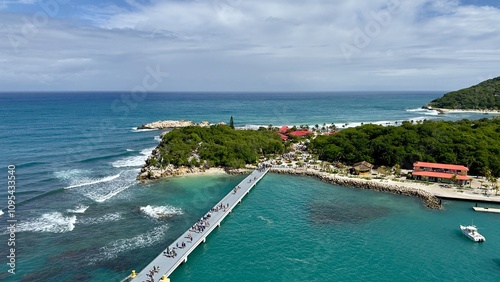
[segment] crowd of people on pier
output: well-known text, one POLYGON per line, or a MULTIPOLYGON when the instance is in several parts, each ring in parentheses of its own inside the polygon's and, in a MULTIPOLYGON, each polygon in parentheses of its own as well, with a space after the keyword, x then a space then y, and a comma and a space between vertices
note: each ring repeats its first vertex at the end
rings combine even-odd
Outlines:
MULTIPOLYGON (((212 217, 212 213, 215 213, 221 211, 226 212, 229 208, 230 204, 221 202, 217 204, 217 205, 210 209, 210 211, 201 218, 189 229, 189 233, 184 237, 187 241, 177 241, 174 248, 169 246, 163 251, 163 255, 169 258, 174 258, 178 256, 176 250, 183 249, 187 246, 186 243, 193 243, 193 237, 191 232, 202 233, 206 230, 207 227, 210 227, 210 218, 212 217)), ((154 282, 154 274, 159 272, 159 265, 157 268, 156 266, 151 269, 147 275, 148 279, 144 282, 154 282)), ((258 167, 257 170, 261 173, 265 171, 270 165, 261 163, 258 167)), ((236 194, 242 187, 238 185, 233 189, 233 194, 236 194)), ((253 176, 253 178, 249 178, 248 182, 250 183, 257 180, 257 176, 253 176)))
POLYGON ((146 281, 144 282, 155 282, 154 277, 155 273, 158 273, 160 269, 160 266, 153 266, 153 268, 149 270, 149 273, 145 275, 148 277, 146 281))

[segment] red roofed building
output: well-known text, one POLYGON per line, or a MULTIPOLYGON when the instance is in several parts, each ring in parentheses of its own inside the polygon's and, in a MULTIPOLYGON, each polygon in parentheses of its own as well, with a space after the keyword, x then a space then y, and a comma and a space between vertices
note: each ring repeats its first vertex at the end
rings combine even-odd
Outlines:
POLYGON ((312 133, 311 131, 307 130, 301 130, 299 131, 294 131, 290 132, 290 135, 301 137, 303 137, 307 136, 307 135, 312 133))
POLYGON ((290 129, 289 128, 288 126, 283 126, 279 129, 279 133, 283 133, 281 134, 288 133, 286 132, 290 129))
POLYGON ((278 133, 283 141, 287 141, 288 140, 288 136, 285 135, 281 133, 278 133))
POLYGON ((466 167, 461 165, 443 164, 438 163, 418 162, 413 163, 413 171, 412 175, 419 180, 425 180, 437 182, 445 182, 450 183, 454 181, 458 181, 461 186, 467 184, 470 179, 467 175, 469 169, 466 167))

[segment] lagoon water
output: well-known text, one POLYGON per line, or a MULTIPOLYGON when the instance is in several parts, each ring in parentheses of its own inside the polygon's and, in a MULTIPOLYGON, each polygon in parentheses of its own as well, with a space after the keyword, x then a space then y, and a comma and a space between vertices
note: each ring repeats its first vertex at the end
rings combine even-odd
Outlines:
MULTIPOLYGON (((159 131, 139 131, 134 128, 141 124, 166 119, 220 122, 234 116, 236 126, 252 128, 270 125, 335 124, 339 127, 371 122, 386 124, 405 120, 478 118, 489 117, 481 114, 456 114, 438 115, 434 112, 419 110, 420 106, 443 94, 439 92, 337 92, 329 93, 151 93, 139 101, 122 93, 0 93, 0 133, 0 163, 6 179, 8 164, 16 165, 16 275, 7 273, 7 202, 1 201, 0 229, 1 281, 120 281, 134 269, 139 270, 189 227, 245 176, 220 175, 172 178, 143 184, 134 180, 147 155, 158 142, 159 131), (170 216, 158 218, 158 212, 170 216)), ((269 174, 202 245, 189 257, 189 261, 171 274, 172 281, 446 281, 470 280, 500 281, 500 216, 493 214, 475 213, 468 202, 444 201, 445 211, 434 211, 424 208, 418 199, 331 185, 309 178, 269 174), (488 240, 483 244, 472 243, 460 233, 458 225, 474 222, 488 240)), ((7 199, 6 182, 0 192, 0 198, 7 199)))

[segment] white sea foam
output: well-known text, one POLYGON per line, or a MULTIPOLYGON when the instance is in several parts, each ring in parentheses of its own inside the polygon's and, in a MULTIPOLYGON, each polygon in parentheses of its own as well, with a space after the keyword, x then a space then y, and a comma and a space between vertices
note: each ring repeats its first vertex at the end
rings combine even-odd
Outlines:
POLYGON ((157 219, 168 217, 170 217, 174 215, 179 215, 183 214, 183 213, 182 209, 167 205, 168 206, 154 206, 148 205, 144 207, 140 207, 140 211, 147 215, 148 216, 157 219))
POLYGON ((80 214, 86 213, 84 212, 90 207, 88 206, 82 205, 78 205, 73 209, 67 209, 68 214, 69 213, 80 214))
POLYGON ((117 221, 123 219, 123 213, 119 212, 115 212, 117 213, 110 213, 99 217, 85 218, 86 219, 79 220, 79 224, 86 225, 90 225, 99 224, 117 221))
POLYGON ((0 212, 0 216, 4 214, 4 213, 1 209, 0 212))
POLYGON ((155 147, 150 148, 144 149, 140 151, 140 155, 132 156, 117 160, 112 163, 112 166, 116 168, 133 167, 139 167, 144 165, 147 158, 155 147))
POLYGON ((120 253, 128 251, 129 252, 136 249, 145 247, 150 246, 164 239, 166 234, 169 227, 168 225, 163 225, 154 228, 148 232, 126 239, 120 239, 108 244, 100 249, 100 253, 96 257, 91 259, 95 262, 103 260, 108 260, 117 257, 120 253))
POLYGON ((154 140, 160 142, 161 140, 161 136, 154 136, 154 140))
POLYGON ((84 177, 90 174, 90 171, 88 170, 75 169, 71 169, 69 170, 54 172, 54 175, 58 178, 62 180, 68 181, 75 180, 73 179, 84 177))
POLYGON ((136 150, 130 149, 126 149, 127 152, 132 152, 136 150))
POLYGON ((40 232, 59 233, 63 233, 71 231, 75 228, 75 224, 77 220, 75 215, 65 216, 59 212, 44 213, 40 218, 33 218, 21 221, 18 225, 17 230, 19 232, 40 232))
POLYGON ((93 179, 84 177, 82 178, 73 179, 72 182, 78 181, 79 183, 80 181, 83 183, 74 184, 66 187, 63 189, 71 189, 86 186, 100 183, 107 182, 111 181, 120 177, 120 174, 115 174, 117 175, 113 175, 98 179, 93 179))
POLYGON ((138 127, 133 127, 131 131, 132 132, 140 132, 155 131, 159 129, 138 129, 138 127))
POLYGON ((137 170, 125 170, 120 173, 119 177, 107 182, 101 182, 89 185, 83 186, 77 189, 72 190, 94 201, 99 203, 107 201, 121 192, 132 186, 136 182, 135 178, 137 174, 137 170))

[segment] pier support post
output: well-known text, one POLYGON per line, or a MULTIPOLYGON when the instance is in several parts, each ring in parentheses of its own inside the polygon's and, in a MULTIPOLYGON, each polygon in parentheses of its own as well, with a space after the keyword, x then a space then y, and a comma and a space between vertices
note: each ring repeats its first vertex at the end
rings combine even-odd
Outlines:
POLYGON ((206 237, 202 239, 204 240, 201 242, 205 243, 206 241, 206 237))
POLYGON ((183 261, 185 264, 187 262, 188 258, 187 256, 186 256, 183 261))

